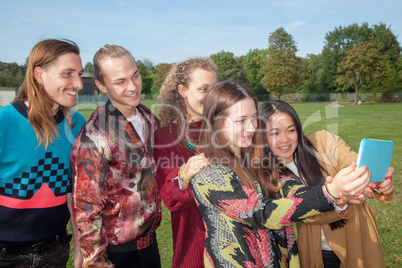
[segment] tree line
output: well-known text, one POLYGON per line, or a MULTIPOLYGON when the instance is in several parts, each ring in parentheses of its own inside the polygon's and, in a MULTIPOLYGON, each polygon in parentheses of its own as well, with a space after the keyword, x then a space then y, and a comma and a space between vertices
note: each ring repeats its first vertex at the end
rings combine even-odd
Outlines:
MULTIPOLYGON (((286 93, 317 93, 326 94, 338 92, 355 92, 355 102, 357 101, 359 92, 381 93, 385 101, 393 93, 402 92, 402 68, 401 47, 389 26, 382 23, 370 27, 366 21, 360 25, 356 23, 346 26, 337 27, 326 34, 323 48, 321 54, 308 54, 306 58, 295 56, 298 50, 296 40, 282 27, 277 29, 268 36, 267 48, 250 49, 247 54, 237 57, 231 52, 223 50, 209 56, 216 63, 218 80, 233 80, 243 83, 251 89, 261 98, 269 98, 270 93, 279 98, 286 93)), ((164 63, 155 65, 148 59, 136 60, 143 82, 143 93, 157 96, 160 88, 172 64, 164 63)), ((6 63, 0 62, 0 86, 20 86, 25 70, 25 65, 21 66, 15 63, 6 63)), ((92 62, 85 65, 85 71, 93 72, 92 62)))

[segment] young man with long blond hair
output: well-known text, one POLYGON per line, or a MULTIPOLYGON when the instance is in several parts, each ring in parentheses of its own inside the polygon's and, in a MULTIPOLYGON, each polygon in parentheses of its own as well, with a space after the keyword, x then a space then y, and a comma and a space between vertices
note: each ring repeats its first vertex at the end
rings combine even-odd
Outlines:
MULTIPOLYGON (((73 142, 85 121, 82 115, 70 109, 75 105, 78 93, 83 87, 81 77, 83 70, 78 46, 73 42, 68 40, 49 39, 36 43, 27 61, 27 69, 24 80, 19 90, 17 98, 11 104, 0 108, 0 120, 2 124, 0 133, 0 267, 65 267, 69 257, 71 235, 67 235, 66 226, 71 217, 72 232, 76 232, 71 203, 70 151, 73 142)), ((81 265, 81 256, 77 246, 74 253, 76 268, 81 265)))

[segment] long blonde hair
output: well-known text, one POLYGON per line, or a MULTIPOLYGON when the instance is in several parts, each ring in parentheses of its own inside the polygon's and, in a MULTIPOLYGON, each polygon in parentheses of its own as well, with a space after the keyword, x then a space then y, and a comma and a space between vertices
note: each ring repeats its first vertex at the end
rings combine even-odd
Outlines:
MULTIPOLYGON (((52 111, 53 102, 46 92, 36 80, 34 76, 34 71, 35 67, 40 66, 42 68, 56 60, 58 57, 68 53, 80 54, 77 44, 72 41, 65 39, 46 39, 36 44, 32 50, 27 61, 27 67, 24 79, 19 89, 18 94, 15 100, 28 101, 28 119, 34 131, 35 131, 38 142, 38 146, 42 143, 44 144, 45 148, 52 143, 55 137, 58 137, 58 132, 55 119, 49 111, 52 111)), ((71 119, 69 116, 69 107, 60 106, 60 110, 63 114, 71 128, 71 119)))

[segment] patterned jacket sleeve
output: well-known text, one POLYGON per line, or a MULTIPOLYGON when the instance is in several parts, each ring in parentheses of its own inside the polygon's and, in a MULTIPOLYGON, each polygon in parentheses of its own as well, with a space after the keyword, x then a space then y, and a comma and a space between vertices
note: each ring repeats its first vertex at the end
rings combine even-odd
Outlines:
POLYGON ((105 158, 103 153, 99 151, 92 141, 85 137, 85 130, 77 138, 73 145, 71 153, 71 161, 73 185, 73 204, 74 214, 78 230, 78 240, 84 259, 83 267, 115 267, 107 258, 106 252, 107 240, 105 230, 102 224, 102 220, 101 213, 105 206, 108 195, 107 185, 108 183, 108 162, 105 158))
POLYGON ((304 187, 293 180, 286 180, 282 189, 283 197, 278 199, 260 194, 255 190, 249 188, 242 184, 239 178, 232 172, 224 168, 215 168, 207 167, 195 176, 192 181, 195 198, 201 209, 214 207, 222 213, 243 223, 261 229, 265 228, 272 229, 280 229, 285 226, 290 225, 303 219, 310 216, 316 215, 322 212, 333 210, 333 206, 329 204, 323 194, 321 186, 313 187, 304 187))

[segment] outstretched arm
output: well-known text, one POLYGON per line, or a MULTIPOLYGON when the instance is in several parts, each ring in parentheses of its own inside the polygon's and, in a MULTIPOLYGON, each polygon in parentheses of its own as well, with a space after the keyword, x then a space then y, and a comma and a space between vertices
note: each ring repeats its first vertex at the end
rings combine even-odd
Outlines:
POLYGON ((262 194, 242 184, 239 178, 234 174, 226 170, 217 168, 206 168, 195 176, 191 182, 195 197, 200 206, 207 207, 213 207, 222 213, 244 224, 248 224, 259 229, 281 229, 283 226, 290 225, 307 217, 316 215, 322 212, 333 210, 333 206, 329 203, 325 197, 321 186, 311 187, 304 187, 293 180, 286 181, 283 187, 283 198, 276 199, 262 194))

